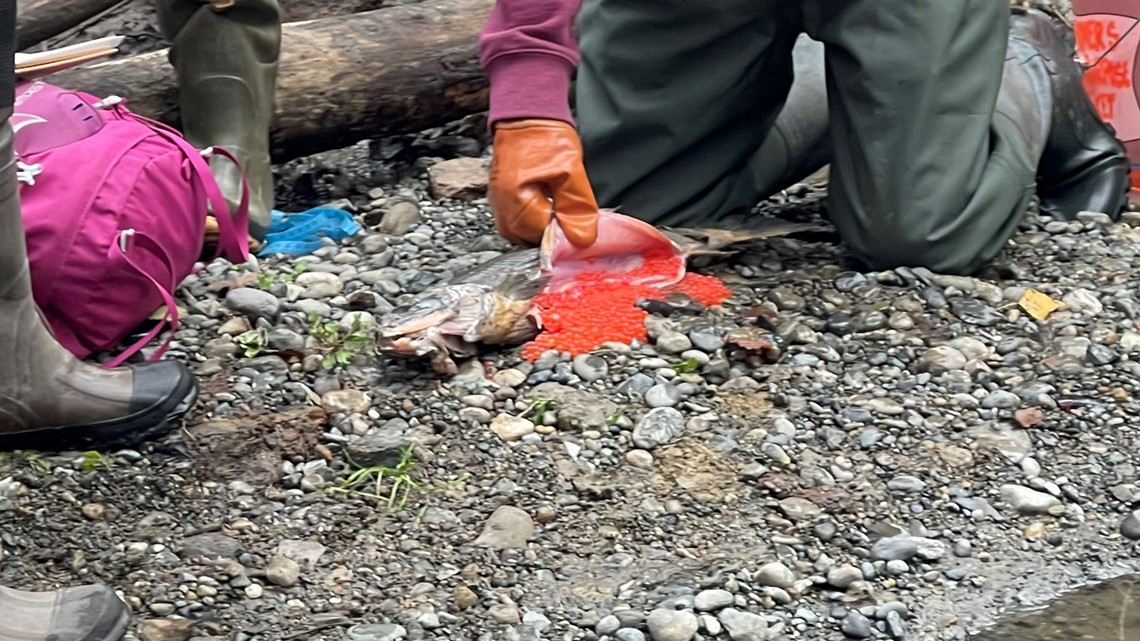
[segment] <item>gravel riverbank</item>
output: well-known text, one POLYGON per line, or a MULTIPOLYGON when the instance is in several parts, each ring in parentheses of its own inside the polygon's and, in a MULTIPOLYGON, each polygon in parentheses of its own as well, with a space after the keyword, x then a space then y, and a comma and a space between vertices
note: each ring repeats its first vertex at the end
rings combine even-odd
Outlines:
MULTIPOLYGON (((483 200, 436 199, 424 157, 398 166, 371 159, 364 146, 279 169, 295 208, 347 196, 364 231, 313 256, 260 260, 260 270, 218 262, 183 287, 184 325, 170 354, 191 363, 202 380, 203 399, 183 429, 137 452, 7 454, 0 469, 1 582, 29 589, 99 580, 119 588, 139 619, 133 638, 172 640, 604 639, 635 641, 886 638, 956 639, 993 622, 1003 606, 1040 601, 1082 582, 1136 570, 1137 426, 1140 299, 1135 284, 1140 215, 1113 226, 1095 214, 1067 224, 1028 218, 1008 254, 980 278, 947 277, 915 269, 865 274, 849 271, 830 236, 761 241, 743 256, 709 265, 737 292, 724 311, 650 319, 652 343, 527 364, 509 350, 463 364, 454 380, 441 380, 419 363, 377 361, 366 344, 368 326, 407 296, 507 247, 493 233, 483 200), (1027 286, 1065 303, 1041 323, 1016 306, 1027 286), (777 334, 776 349, 747 351, 749 337, 777 334)), ((477 146, 478 122, 374 147, 445 156, 477 146)), ((819 189, 804 185, 761 207, 766 214, 808 221, 822 210, 819 189)))
MULTIPOLYGON (((777 238, 704 270, 725 277, 737 294, 724 311, 651 320, 651 344, 526 364, 510 349, 464 365, 454 380, 441 380, 420 364, 380 361, 369 355, 367 328, 406 297, 508 247, 493 233, 483 201, 437 198, 428 181, 429 165, 485 151, 480 118, 439 130, 359 146, 279 167, 279 204, 290 212, 330 202, 349 207, 364 228, 356 237, 307 256, 236 267, 219 262, 183 286, 184 323, 171 354, 192 364, 201 379, 203 400, 182 429, 135 452, 6 453, 0 461, 0 582, 29 590, 100 580, 118 588, 137 618, 128 638, 150 641, 438 640, 758 641, 768 639, 960 639, 997 621, 1003 608, 1036 605, 1076 585, 1140 570, 1135 541, 1140 539, 1137 408, 1140 301, 1136 284, 1140 215, 1114 225, 1093 214, 1071 225, 1028 217, 1007 255, 980 278, 945 277, 915 269, 863 274, 849 271, 832 237, 777 238), (1016 305, 1030 286, 1065 304, 1040 323, 1016 305), (743 349, 765 334, 779 335, 775 350, 743 349)), ((53 45, 114 33, 127 34, 130 52, 161 47, 143 0, 137 0, 53 45)), ((761 206, 763 214, 810 222, 823 211, 820 188, 804 185, 761 206)))

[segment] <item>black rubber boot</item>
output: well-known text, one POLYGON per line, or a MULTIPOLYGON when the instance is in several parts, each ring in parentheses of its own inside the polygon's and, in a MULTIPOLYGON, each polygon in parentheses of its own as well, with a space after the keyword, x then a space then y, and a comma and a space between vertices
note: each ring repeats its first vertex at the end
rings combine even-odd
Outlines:
POLYGON ((1051 82, 1049 101, 1051 105, 1049 132, 1038 166, 1038 192, 1041 212, 1060 220, 1072 220, 1081 211, 1104 212, 1114 219, 1119 217, 1127 200, 1130 164, 1123 145, 1110 126, 1101 119, 1082 84, 1082 72, 1075 58, 1075 47, 1069 30, 1048 14, 1038 9, 1015 9, 1011 21, 1011 48, 1014 40, 1023 41, 1034 49, 1051 82))
POLYGON ((14 108, 0 108, 0 230, 0 354, 0 434, 0 448, 60 449, 110 449, 130 446, 164 432, 191 408, 197 397, 197 381, 183 364, 170 360, 106 369, 78 360, 53 338, 33 299, 20 206, 10 117, 14 108))
POLYGON ((110 588, 100 585, 88 585, 47 592, 26 592, 0 586, 0 639, 7 641, 117 641, 123 637, 129 621, 129 613, 126 607, 110 588))

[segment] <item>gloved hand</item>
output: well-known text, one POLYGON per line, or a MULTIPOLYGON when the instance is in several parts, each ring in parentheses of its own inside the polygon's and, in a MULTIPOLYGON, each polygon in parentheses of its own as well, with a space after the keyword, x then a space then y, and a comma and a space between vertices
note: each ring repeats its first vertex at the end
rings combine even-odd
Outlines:
POLYGON ((498 233, 511 242, 538 244, 553 215, 570 242, 580 248, 593 244, 597 237, 598 207, 583 164, 581 142, 574 127, 562 121, 549 119, 525 119, 496 123, 493 143, 493 155, 489 179, 488 197, 498 233))

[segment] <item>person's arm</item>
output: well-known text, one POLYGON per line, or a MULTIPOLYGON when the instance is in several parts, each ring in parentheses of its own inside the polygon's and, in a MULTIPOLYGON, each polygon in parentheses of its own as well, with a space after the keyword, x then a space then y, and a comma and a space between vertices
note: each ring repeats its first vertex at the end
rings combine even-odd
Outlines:
POLYGON ((480 36, 479 50, 480 60, 489 79, 490 91, 488 123, 492 128, 498 121, 524 119, 550 119, 573 123, 569 105, 569 90, 572 73, 579 60, 578 46, 573 34, 573 24, 582 0, 498 0, 480 36))

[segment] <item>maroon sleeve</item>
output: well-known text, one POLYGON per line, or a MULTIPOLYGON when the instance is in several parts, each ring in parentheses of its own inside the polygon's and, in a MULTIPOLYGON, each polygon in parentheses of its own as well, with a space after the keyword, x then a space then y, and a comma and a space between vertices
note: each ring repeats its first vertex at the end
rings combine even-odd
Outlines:
POLYGON ((490 87, 489 124, 506 119, 529 118, 545 118, 562 120, 573 124, 569 106, 569 90, 572 73, 579 60, 578 46, 573 33, 573 24, 582 0, 498 0, 482 31, 479 46, 480 61, 489 79, 490 87))

